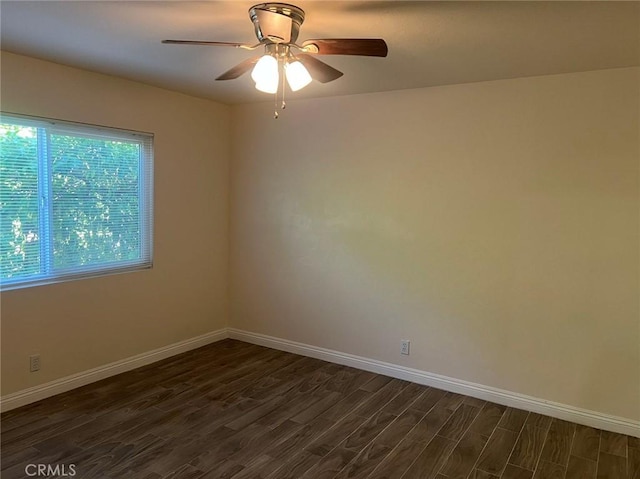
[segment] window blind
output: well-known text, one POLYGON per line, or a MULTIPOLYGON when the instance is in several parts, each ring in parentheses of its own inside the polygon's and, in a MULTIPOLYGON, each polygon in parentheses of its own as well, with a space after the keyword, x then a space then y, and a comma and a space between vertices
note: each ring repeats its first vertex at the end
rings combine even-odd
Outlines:
POLYGON ((38 119, 2 113, 0 117, 0 285, 4 289, 152 267, 153 179, 153 137, 149 134, 50 120, 38 119))

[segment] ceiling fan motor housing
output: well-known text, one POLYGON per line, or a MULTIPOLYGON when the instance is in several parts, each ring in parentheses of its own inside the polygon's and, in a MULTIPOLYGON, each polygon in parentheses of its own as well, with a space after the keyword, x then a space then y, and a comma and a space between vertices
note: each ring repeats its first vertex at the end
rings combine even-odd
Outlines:
POLYGON ((254 25, 256 36, 261 43, 295 43, 298 37, 300 27, 304 21, 305 15, 303 10, 296 6, 283 3, 265 3, 254 5, 249 11, 249 15, 254 25))

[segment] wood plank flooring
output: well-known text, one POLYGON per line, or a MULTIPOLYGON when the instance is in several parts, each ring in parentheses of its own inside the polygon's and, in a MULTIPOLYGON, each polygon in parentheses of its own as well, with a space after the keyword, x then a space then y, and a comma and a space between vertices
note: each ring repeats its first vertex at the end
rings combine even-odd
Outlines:
POLYGON ((640 440, 355 369, 231 340, 225 340, 1 415, 2 479, 27 478, 25 467, 30 464, 74 465, 77 478, 122 479, 215 479, 585 479, 640 479, 640 440))

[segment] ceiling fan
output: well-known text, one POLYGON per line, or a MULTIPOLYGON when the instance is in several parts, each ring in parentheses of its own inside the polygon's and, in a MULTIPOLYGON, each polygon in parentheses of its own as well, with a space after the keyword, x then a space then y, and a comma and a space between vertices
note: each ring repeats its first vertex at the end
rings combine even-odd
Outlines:
MULTIPOLYGON (((285 76, 292 91, 296 91, 308 85, 312 79, 325 83, 338 79, 343 73, 318 59, 315 55, 351 55, 387 57, 388 47, 383 39, 309 39, 300 44, 296 43, 300 28, 305 18, 305 12, 297 6, 281 3, 263 3, 255 5, 249 9, 249 16, 253 23, 258 41, 255 45, 227 42, 183 40, 162 40, 166 44, 226 46, 249 50, 264 49, 264 55, 253 57, 238 64, 216 78, 216 80, 229 80, 237 78, 253 68, 252 76, 258 90, 277 95, 281 75, 285 76)), ((282 90, 284 96, 284 82, 282 82, 282 90)))

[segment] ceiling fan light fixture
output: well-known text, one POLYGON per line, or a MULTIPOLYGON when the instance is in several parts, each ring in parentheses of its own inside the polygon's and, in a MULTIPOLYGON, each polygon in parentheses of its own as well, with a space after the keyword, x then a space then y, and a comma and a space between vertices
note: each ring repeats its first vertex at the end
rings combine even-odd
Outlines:
POLYGON ((277 83, 278 71, 278 62, 276 58, 269 54, 266 54, 260 58, 252 70, 251 77, 256 83, 272 82, 275 77, 277 83))
POLYGON ((256 89, 265 93, 274 94, 277 92, 279 80, 276 76, 275 81, 272 80, 260 82, 256 82, 255 87, 256 89))
POLYGON ((287 81, 292 91, 297 91, 308 85, 312 80, 312 78, 308 71, 300 61, 296 60, 285 65, 285 73, 287 81))

